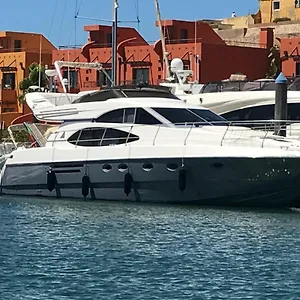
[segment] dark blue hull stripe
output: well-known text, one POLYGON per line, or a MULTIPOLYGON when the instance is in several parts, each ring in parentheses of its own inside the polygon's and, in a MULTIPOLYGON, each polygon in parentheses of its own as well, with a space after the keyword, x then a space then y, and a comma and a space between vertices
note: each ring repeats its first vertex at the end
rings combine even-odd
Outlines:
MULTIPOLYGON (((143 163, 148 162, 150 158, 145 157, 146 158, 119 158, 113 159, 115 158, 108 159, 88 160, 79 161, 61 162, 39 162, 27 163, 7 164, 8 167, 43 166, 50 166, 53 168, 80 168, 87 164, 95 164, 118 163, 129 163, 127 164, 134 163, 143 163)), ((272 159, 277 160, 290 159, 288 160, 299 159, 296 157, 283 158, 277 157, 267 157, 269 158, 261 157, 257 158, 245 157, 235 157, 233 161, 242 160, 270 160, 272 159)), ((160 161, 173 163, 177 162, 181 162, 183 158, 181 157, 163 157, 159 158, 151 158, 151 163, 162 162, 160 161)), ((204 160, 208 160, 210 161, 215 159, 217 160, 230 161, 234 158, 228 157, 190 157, 188 158, 184 158, 185 161, 195 160, 199 159, 204 160)))
MULTIPOLYGON (((3 190, 4 189, 13 190, 34 190, 32 189, 40 190, 47 189, 47 185, 46 183, 44 184, 33 184, 27 185, 29 184, 19 185, 21 184, 15 185, 2 185, 3 190)), ((123 182, 106 182, 104 183, 91 183, 94 189, 95 188, 123 188, 124 184, 123 182)), ((81 189, 81 183, 59 183, 55 186, 60 189, 72 189, 76 188, 81 189)), ((138 185, 138 182, 134 184, 138 185)))

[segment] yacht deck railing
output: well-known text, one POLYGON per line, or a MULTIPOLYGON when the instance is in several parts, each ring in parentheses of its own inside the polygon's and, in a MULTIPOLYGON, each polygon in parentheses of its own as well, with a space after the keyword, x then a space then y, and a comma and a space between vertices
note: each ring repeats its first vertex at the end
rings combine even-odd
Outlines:
MULTIPOLYGON (((212 122, 213 125, 217 127, 221 126, 225 127, 224 132, 220 131, 215 133, 219 135, 219 145, 222 146, 236 144, 240 141, 252 140, 256 140, 256 145, 260 145, 263 149, 265 145, 266 140, 270 139, 283 140, 281 139, 289 140, 300 141, 300 121, 279 121, 269 120, 271 121, 242 122, 229 122, 225 126, 224 121, 220 123, 216 122, 212 122)), ((122 137, 106 138, 106 130, 105 130, 101 137, 89 139, 81 139, 82 133, 86 128, 81 130, 76 139, 69 141, 76 146, 81 146, 83 142, 86 146, 90 143, 93 146, 97 145, 102 146, 112 144, 122 144, 126 145, 131 142, 137 140, 133 128, 149 126, 155 126, 156 130, 149 136, 145 140, 149 140, 149 144, 156 145, 158 140, 163 137, 167 144, 168 137, 163 136, 163 128, 167 128, 168 124, 153 125, 131 124, 116 124, 110 127, 102 127, 100 122, 98 127, 91 127, 90 130, 96 130, 100 128, 106 129, 111 128, 120 130, 124 129, 128 134, 122 137)), ((169 124, 172 126, 177 126, 185 129, 185 133, 183 134, 182 143, 185 147, 193 138, 193 133, 203 126, 210 127, 207 123, 200 123, 191 123, 169 124)), ((52 141, 53 145, 58 140, 56 135, 52 141)), ((60 143, 63 140, 59 139, 60 143)))
MULTIPOLYGON (((139 139, 138 134, 134 130, 135 127, 155 126, 156 130, 146 137, 150 145, 155 145, 163 139, 168 144, 168 137, 163 129, 168 128, 168 126, 177 127, 184 129, 182 137, 178 143, 184 146, 188 145, 192 141, 196 142, 200 139, 194 133, 201 128, 210 128, 209 123, 195 123, 167 124, 153 125, 131 124, 112 124, 112 126, 104 126, 99 122, 97 127, 84 128, 80 130, 78 136, 72 140, 65 138, 60 138, 62 131, 58 132, 56 131, 49 142, 53 145, 57 142, 63 142, 67 141, 76 146, 106 146, 120 144, 127 145, 139 139), (92 135, 91 139, 83 138, 82 132, 86 130, 98 130, 103 127, 104 131, 101 136, 92 135), (121 137, 118 136, 109 138, 105 136, 108 129, 116 129, 123 130, 128 133, 121 137)), ((300 121, 287 121, 261 120, 259 121, 237 121, 225 123, 224 122, 211 122, 216 128, 223 126, 223 130, 211 132, 212 135, 216 135, 217 139, 209 139, 209 141, 221 146, 240 145, 239 142, 246 141, 255 141, 255 145, 264 148, 268 139, 284 140, 291 141, 300 141, 300 121)), ((24 145, 18 144, 18 147, 22 146, 27 148, 37 146, 33 144, 24 143, 24 145)), ((0 148, 5 149, 3 142, 0 148)), ((209 137, 209 132, 206 132, 206 137, 209 137)), ((71 131, 74 133, 74 129, 71 131)), ((44 134, 41 132, 41 136, 44 134)))

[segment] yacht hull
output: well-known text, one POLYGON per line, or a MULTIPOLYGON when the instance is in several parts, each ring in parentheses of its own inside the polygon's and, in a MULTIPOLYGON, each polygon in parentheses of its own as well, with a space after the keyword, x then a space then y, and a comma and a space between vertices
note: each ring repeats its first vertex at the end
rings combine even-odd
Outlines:
POLYGON ((82 194, 82 188, 88 188, 87 199, 98 200, 173 203, 191 203, 209 205, 232 205, 255 206, 290 206, 300 194, 300 189, 297 184, 300 180, 300 160, 295 158, 229 158, 224 157, 214 158, 204 158, 163 158, 122 160, 61 162, 57 162, 38 164, 6 164, 1 173, 1 194, 14 195, 41 196, 61 198, 85 198, 82 194), (51 169, 55 174, 55 188, 50 192, 46 173, 51 169), (90 183, 84 186, 82 182, 86 174, 90 183), (132 176, 132 182, 128 177, 127 172, 132 176))

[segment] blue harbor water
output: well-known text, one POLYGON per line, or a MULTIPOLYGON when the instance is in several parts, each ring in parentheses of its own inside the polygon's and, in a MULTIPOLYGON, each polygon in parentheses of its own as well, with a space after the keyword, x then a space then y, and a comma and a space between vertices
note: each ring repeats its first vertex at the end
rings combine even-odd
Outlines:
POLYGON ((48 299, 82 299, 86 300, 105 299, 294 299, 300 299, 300 210, 265 210, 221 208, 206 208, 194 206, 156 205, 130 203, 104 202, 65 201, 3 197, 0 200, 0 300, 48 299))

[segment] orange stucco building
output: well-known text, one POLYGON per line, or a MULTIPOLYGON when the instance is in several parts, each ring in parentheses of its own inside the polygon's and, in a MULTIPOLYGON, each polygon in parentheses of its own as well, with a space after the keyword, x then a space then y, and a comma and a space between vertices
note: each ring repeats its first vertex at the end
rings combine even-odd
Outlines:
POLYGON ((20 104, 17 97, 20 95, 19 84, 24 78, 28 76, 28 68, 30 64, 34 62, 39 63, 40 57, 40 48, 41 50, 41 59, 42 65, 51 65, 52 61, 52 51, 57 48, 43 36, 39 34, 3 31, 5 32, 0 32, 0 83, 1 81, 0 90, 0 114, 2 119, 5 123, 5 125, 9 125, 14 119, 27 112, 25 105, 20 104))
POLYGON ((300 76, 300 37, 287 37, 285 38, 281 38, 280 41, 280 52, 282 60, 282 72, 283 72, 285 76, 289 77, 300 76))
MULTIPOLYGON (((206 23, 200 21, 194 22, 174 20, 167 20, 162 23, 165 34, 169 61, 177 57, 182 59, 186 68, 194 70, 194 80, 204 83, 211 81, 216 81, 228 78, 234 73, 243 73, 251 80, 265 77, 269 67, 269 50, 273 44, 273 31, 270 27, 262 29, 260 35, 260 44, 255 47, 248 47, 230 46, 206 23)), ((162 53, 162 48, 160 40, 151 45, 133 28, 119 27, 117 39, 118 45, 117 50, 118 54, 117 83, 122 84, 126 82, 145 81, 156 84, 165 78, 165 74, 162 53)), ((53 61, 60 60, 87 62, 98 62, 102 63, 107 72, 111 73, 111 49, 112 35, 110 26, 94 25, 84 27, 84 30, 89 32, 88 42, 80 49, 62 49, 53 51, 53 61)), ((108 84, 104 75, 93 70, 73 70, 69 72, 65 70, 64 77, 69 78, 69 86, 72 91, 94 89, 108 84)))

